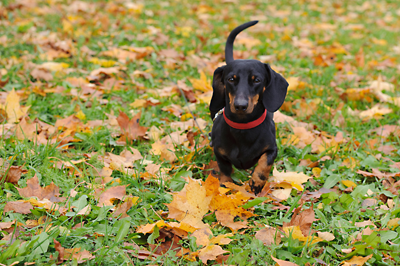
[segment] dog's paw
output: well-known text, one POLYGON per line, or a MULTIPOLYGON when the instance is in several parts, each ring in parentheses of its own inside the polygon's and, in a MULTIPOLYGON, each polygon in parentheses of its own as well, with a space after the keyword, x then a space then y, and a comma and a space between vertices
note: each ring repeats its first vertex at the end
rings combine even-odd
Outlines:
POLYGON ((254 193, 255 195, 259 194, 262 190, 265 184, 265 182, 255 182, 252 178, 249 182, 249 184, 251 188, 251 189, 254 193))
POLYGON ((226 182, 230 182, 232 183, 234 182, 232 178, 223 174, 221 174, 221 176, 219 178, 220 183, 222 184, 226 182))

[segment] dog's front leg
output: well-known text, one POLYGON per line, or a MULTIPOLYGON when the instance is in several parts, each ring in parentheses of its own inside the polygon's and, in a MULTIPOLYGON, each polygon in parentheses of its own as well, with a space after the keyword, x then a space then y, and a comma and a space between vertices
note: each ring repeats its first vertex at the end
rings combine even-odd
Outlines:
POLYGON ((225 159, 223 155, 218 152, 215 152, 216 157, 217 161, 221 174, 221 175, 219 178, 220 183, 222 184, 226 182, 233 182, 232 178, 231 177, 232 170, 232 166, 231 162, 225 159))
POLYGON ((251 179, 250 182, 250 186, 252 190, 256 195, 261 192, 263 188, 269 177, 269 175, 275 159, 277 155, 277 150, 272 150, 272 151, 264 153, 260 158, 258 161, 258 165, 256 166, 251 179))

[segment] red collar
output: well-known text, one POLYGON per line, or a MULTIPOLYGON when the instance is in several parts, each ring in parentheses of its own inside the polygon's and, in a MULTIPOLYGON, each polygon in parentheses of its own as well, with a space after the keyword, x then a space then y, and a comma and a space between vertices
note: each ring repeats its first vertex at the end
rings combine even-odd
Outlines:
POLYGON ((240 123, 234 122, 228 119, 225 114, 225 112, 223 109, 223 115, 226 122, 229 126, 233 128, 242 130, 255 128, 256 127, 260 125, 265 119, 267 114, 267 110, 265 109, 264 113, 257 119, 253 121, 246 123, 240 123))

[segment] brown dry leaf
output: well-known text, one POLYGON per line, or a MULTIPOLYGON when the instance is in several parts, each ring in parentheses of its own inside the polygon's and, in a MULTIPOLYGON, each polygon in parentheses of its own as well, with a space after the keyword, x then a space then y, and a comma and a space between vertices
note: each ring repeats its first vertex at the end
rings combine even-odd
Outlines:
POLYGON ((220 255, 229 252, 222 249, 220 246, 216 245, 210 245, 204 248, 199 251, 199 258, 203 263, 207 264, 207 261, 210 260, 215 260, 219 254, 220 255))
POLYGON ((119 215, 121 215, 120 219, 127 217, 128 217, 127 213, 130 209, 139 199, 139 197, 131 196, 129 196, 125 198, 123 203, 118 206, 115 210, 113 214, 113 217, 119 217, 119 215))
POLYGON ((51 81, 53 79, 53 75, 48 70, 35 67, 30 73, 30 75, 34 78, 38 80, 51 81))
POLYGON ((69 260, 76 259, 78 263, 82 263, 95 258, 95 256, 90 253, 90 252, 86 250, 81 251, 80 252, 81 248, 74 248, 70 249, 64 249, 64 256, 63 260, 69 260))
POLYGON ((32 212, 29 210, 33 209, 33 206, 28 202, 20 200, 21 201, 8 201, 5 206, 4 208, 4 212, 15 211, 13 212, 24 214, 29 214, 32 212))
POLYGON ((17 189, 22 197, 28 198, 32 197, 36 197, 40 200, 47 199, 51 201, 52 202, 59 202, 65 200, 65 198, 59 198, 60 192, 59 194, 59 189, 53 182, 49 185, 45 187, 40 187, 38 179, 38 178, 35 174, 35 176, 27 181, 27 187, 25 188, 17 188, 17 189))
POLYGON ((37 130, 40 129, 40 125, 37 123, 29 123, 28 118, 29 117, 23 117, 21 121, 16 127, 16 135, 19 140, 29 139, 30 140, 34 139, 37 133, 37 130))
POLYGON ((158 173, 161 166, 162 165, 159 165, 151 163, 152 164, 147 165, 145 168, 145 169, 149 174, 154 175, 158 173))
POLYGON ((55 249, 58 253, 58 257, 57 260, 60 264, 64 258, 64 253, 65 249, 61 246, 60 242, 59 242, 55 239, 53 239, 55 245, 55 249))
POLYGON ((100 207, 105 206, 113 206, 116 199, 122 200, 125 197, 126 193, 126 185, 122 185, 124 186, 118 186, 112 187, 108 189, 102 193, 98 196, 99 203, 96 205, 100 207))
POLYGON ((11 222, 0 222, 0 230, 8 229, 12 227, 11 226, 15 224, 16 221, 15 220, 11 222))
POLYGON ((350 260, 344 261, 343 261, 341 265, 346 266, 361 266, 365 264, 373 255, 374 254, 370 254, 370 255, 365 257, 357 256, 352 257, 350 260))
POLYGON ((277 229, 271 227, 267 227, 260 230, 255 234, 255 238, 259 239, 261 241, 267 246, 274 244, 279 245, 281 242, 281 236, 280 232, 276 230, 277 229))
POLYGON ((313 128, 313 125, 309 124, 310 123, 300 122, 296 121, 295 119, 289 116, 282 114, 279 110, 274 113, 274 122, 277 123, 284 123, 286 122, 293 127, 303 127, 310 130, 311 129, 313 128))
POLYGON ((89 78, 91 80, 99 80, 103 78, 104 77, 108 78, 109 77, 113 74, 118 74, 121 69, 121 67, 110 67, 108 68, 99 68, 94 70, 90 73, 89 78))
POLYGON ((391 178, 400 176, 400 172, 396 173, 383 173, 377 169, 376 168, 372 168, 372 173, 366 172, 367 171, 358 170, 357 173, 362 175, 366 177, 377 177, 379 179, 391 177, 391 178))
POLYGON ((131 119, 123 112, 120 111, 120 113, 117 119, 118 123, 125 138, 126 141, 131 141, 135 140, 139 137, 144 137, 148 128, 139 125, 141 114, 140 112, 131 119))
POLYGON ((295 226, 299 226, 300 229, 304 236, 306 236, 312 234, 311 227, 313 222, 316 221, 314 211, 312 206, 308 209, 301 212, 300 211, 302 207, 302 205, 295 210, 291 220, 289 223, 284 222, 283 225, 284 227, 295 226))
POLYGON ((291 262, 290 262, 282 260, 276 258, 271 255, 271 258, 276 262, 278 266, 297 266, 299 265, 291 262))
MULTIPOLYGON (((19 179, 20 179, 21 175, 22 174, 24 170, 22 170, 22 166, 11 166, 7 169, 9 170, 6 170, 7 174, 5 177, 4 182, 8 182, 10 183, 17 184, 19 179)), ((3 180, 4 177, 1 177, 0 175, 0 180, 3 180)))

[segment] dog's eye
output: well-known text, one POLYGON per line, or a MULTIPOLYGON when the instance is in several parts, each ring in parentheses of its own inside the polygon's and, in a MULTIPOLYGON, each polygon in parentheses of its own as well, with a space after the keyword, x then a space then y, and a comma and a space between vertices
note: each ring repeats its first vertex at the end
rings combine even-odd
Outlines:
POLYGON ((254 83, 260 83, 262 81, 258 78, 257 77, 254 81, 254 83))
POLYGON ((234 82, 234 78, 232 77, 230 78, 228 78, 229 83, 230 82, 234 82))

